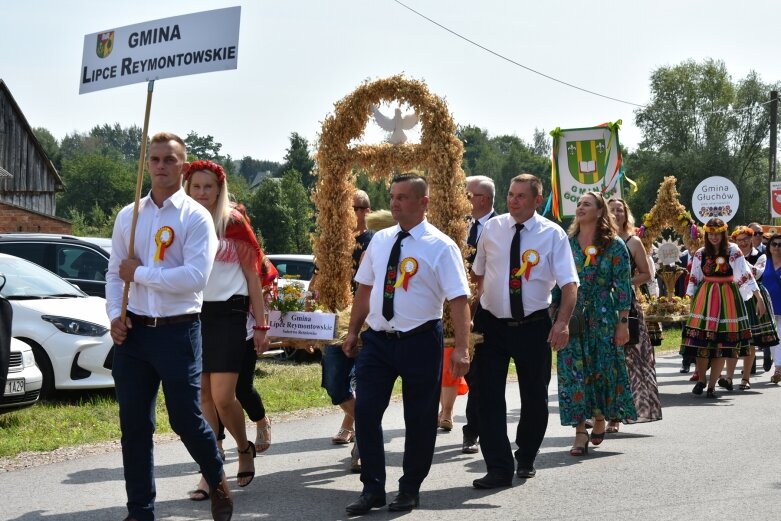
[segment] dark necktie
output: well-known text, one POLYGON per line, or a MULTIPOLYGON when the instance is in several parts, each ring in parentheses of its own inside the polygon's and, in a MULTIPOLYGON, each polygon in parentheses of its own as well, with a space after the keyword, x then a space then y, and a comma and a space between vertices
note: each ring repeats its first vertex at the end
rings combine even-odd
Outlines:
POLYGON ((467 243, 469 246, 476 247, 477 243, 478 233, 477 235, 478 230, 479 222, 480 221, 474 220, 469 232, 467 240, 467 243))
POLYGON ((510 270, 509 289, 511 313, 514 319, 522 319, 524 315, 522 296, 522 292, 521 275, 515 276, 521 265, 520 242, 520 234, 525 225, 516 222, 515 226, 516 230, 512 240, 510 255, 510 270))
POLYGON ((390 253, 386 273, 383 297, 383 308, 382 313, 385 319, 389 321, 393 318, 394 314, 393 302, 395 290, 394 286, 396 282, 402 240, 411 234, 404 231, 400 231, 390 253))

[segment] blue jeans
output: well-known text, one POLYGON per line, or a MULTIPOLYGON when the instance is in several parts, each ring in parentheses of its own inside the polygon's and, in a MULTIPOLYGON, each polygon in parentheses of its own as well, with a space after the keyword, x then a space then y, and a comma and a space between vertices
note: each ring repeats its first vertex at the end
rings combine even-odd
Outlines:
POLYGON ((213 432, 203 417, 200 404, 201 352, 201 335, 200 322, 196 321, 152 328, 136 323, 129 331, 126 341, 115 349, 113 369, 122 435, 121 439, 129 516, 141 521, 154 521, 154 502, 156 494, 153 465, 153 434, 155 430, 155 404, 161 381, 171 426, 181 438, 189 452, 200 468, 212 491, 220 482, 224 473, 213 432))
POLYGON ((343 353, 341 345, 328 345, 325 349, 322 360, 322 378, 321 385, 327 392, 331 400, 333 405, 338 405, 354 397, 353 396, 352 376, 354 371, 355 359, 349 358, 343 353))

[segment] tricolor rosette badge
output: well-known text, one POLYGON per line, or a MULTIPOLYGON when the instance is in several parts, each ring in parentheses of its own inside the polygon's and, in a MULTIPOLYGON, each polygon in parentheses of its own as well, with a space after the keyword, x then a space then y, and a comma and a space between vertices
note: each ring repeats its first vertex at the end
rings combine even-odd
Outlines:
POLYGON ((598 251, 595 245, 589 245, 584 249, 585 259, 584 266, 596 265, 596 259, 598 251))
POLYGON ((402 287, 406 291, 407 291, 410 279, 418 272, 418 263, 413 257, 407 257, 402 260, 399 268, 400 276, 395 284, 394 288, 402 287))
POLYGON ((726 260, 723 256, 718 256, 715 261, 716 264, 715 268, 715 272, 726 272, 726 260))
POLYGON ((515 277, 520 277, 522 274, 526 280, 529 280, 530 275, 533 267, 539 263, 540 257, 539 253, 536 250, 531 249, 524 251, 521 258, 522 264, 515 274, 515 277))
POLYGON ((174 231, 170 226, 163 226, 156 232, 155 241, 157 248, 154 257, 154 262, 160 262, 164 260, 165 252, 166 248, 172 244, 175 236, 174 231))

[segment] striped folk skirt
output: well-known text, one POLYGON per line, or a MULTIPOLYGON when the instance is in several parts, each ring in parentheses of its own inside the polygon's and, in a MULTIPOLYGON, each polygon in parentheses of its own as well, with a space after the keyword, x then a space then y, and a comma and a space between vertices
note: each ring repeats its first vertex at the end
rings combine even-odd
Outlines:
POLYGON ((748 316, 751 325, 752 339, 752 345, 758 347, 769 347, 777 345, 779 341, 771 298, 763 285, 759 284, 760 293, 762 294, 766 309, 766 313, 760 317, 757 312, 755 299, 753 297, 745 303, 748 316))
POLYGON ((713 282, 705 280, 698 288, 692 300, 690 315, 684 327, 683 338, 682 355, 704 358, 736 357, 752 343, 752 331, 745 305, 737 285, 732 282, 713 282))

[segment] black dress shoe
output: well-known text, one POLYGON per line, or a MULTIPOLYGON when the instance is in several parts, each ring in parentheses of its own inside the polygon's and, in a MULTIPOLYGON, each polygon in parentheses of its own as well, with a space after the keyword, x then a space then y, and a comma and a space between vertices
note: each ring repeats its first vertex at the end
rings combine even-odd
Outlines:
POLYGON ((481 478, 477 479, 473 481, 473 487, 477 489, 490 489, 497 488, 508 487, 512 486, 512 478, 502 478, 488 474, 481 478))
POLYGON ((346 506, 346 512, 351 515, 362 515, 368 513, 373 508, 378 508, 386 505, 386 499, 385 494, 375 494, 367 492, 363 492, 357 500, 351 503, 346 506))
POLYGON ((415 494, 401 492, 396 497, 388 506, 388 511, 401 512, 410 511, 419 506, 419 494, 415 494))
POLYGON ((523 479, 527 479, 535 477, 536 473, 536 469, 532 465, 526 466, 519 465, 516 473, 517 477, 523 479))
POLYGON ((479 452, 477 437, 471 437, 464 435, 462 445, 462 453, 467 454, 475 454, 479 452))
POLYGON ((218 486, 214 488, 210 495, 211 501, 211 508, 212 516, 215 521, 231 521, 233 510, 233 502, 229 490, 228 483, 224 477, 218 486))

